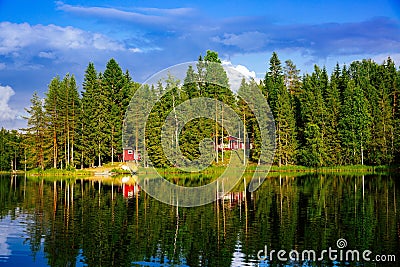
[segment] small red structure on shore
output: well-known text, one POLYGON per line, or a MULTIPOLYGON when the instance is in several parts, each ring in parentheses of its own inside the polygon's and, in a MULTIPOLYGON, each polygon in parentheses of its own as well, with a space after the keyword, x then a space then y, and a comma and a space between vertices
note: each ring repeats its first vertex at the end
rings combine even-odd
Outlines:
POLYGON ((138 161, 142 158, 141 157, 140 153, 131 148, 128 147, 123 149, 123 162, 138 161))
POLYGON ((225 137, 228 141, 228 143, 221 144, 220 142, 218 145, 218 150, 221 151, 223 145, 223 150, 241 150, 245 148, 248 149, 252 149, 252 144, 248 142, 246 142, 246 146, 244 143, 242 139, 234 136, 228 135, 230 136, 225 137))

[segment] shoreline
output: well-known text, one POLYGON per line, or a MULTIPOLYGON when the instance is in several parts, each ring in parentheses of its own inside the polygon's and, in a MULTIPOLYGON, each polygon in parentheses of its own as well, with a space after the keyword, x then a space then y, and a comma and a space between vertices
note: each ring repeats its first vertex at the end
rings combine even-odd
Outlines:
MULTIPOLYGON (((260 171, 267 173, 280 174, 284 173, 287 174, 294 173, 292 174, 322 173, 375 173, 388 172, 395 173, 400 171, 400 167, 396 165, 392 166, 384 166, 349 165, 325 167, 308 167, 296 165, 292 165, 290 166, 272 166, 266 171, 260 171)), ((90 168, 79 170, 71 170, 51 169, 42 171, 30 170, 26 172, 18 170, 16 171, 0 171, 0 174, 5 175, 22 175, 26 173, 29 176, 85 176, 92 177, 99 173, 105 173, 110 174, 107 176, 130 174, 129 172, 115 171, 118 167, 116 166, 104 166, 106 167, 90 168)), ((186 174, 182 170, 172 167, 167 168, 156 168, 159 173, 168 174, 186 174)), ((206 174, 216 174, 225 170, 226 166, 212 166, 199 173, 206 174)), ((245 173, 249 173, 256 172, 256 165, 250 165, 246 168, 245 173)), ((146 173, 146 168, 140 167, 139 169, 139 173, 143 171, 146 173)), ((102 175, 96 175, 100 177, 102 175)))

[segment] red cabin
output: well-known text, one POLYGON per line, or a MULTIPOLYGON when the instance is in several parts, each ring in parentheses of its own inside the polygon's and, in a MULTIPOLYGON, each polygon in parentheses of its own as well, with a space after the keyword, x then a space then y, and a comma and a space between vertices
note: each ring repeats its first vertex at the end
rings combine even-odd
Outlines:
POLYGON ((228 148, 226 148, 224 149, 231 150, 239 150, 237 149, 241 148, 242 141, 238 138, 233 136, 228 136, 228 148))
POLYGON ((135 161, 139 161, 141 158, 140 153, 131 148, 124 148, 123 151, 123 160, 124 162, 135 161))
MULTIPOLYGON (((228 142, 227 145, 225 142, 223 145, 220 143, 217 148, 220 152, 222 150, 222 146, 224 145, 223 150, 240 150, 244 149, 245 145, 244 146, 243 140, 237 137, 231 135, 225 138, 229 141, 228 142)), ((246 149, 252 149, 252 144, 248 142, 246 142, 246 149)))

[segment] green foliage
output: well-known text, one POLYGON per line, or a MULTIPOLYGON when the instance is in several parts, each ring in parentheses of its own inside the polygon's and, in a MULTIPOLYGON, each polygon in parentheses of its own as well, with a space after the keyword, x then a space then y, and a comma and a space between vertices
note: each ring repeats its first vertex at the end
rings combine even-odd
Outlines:
POLYGON ((95 70, 93 63, 89 63, 85 75, 83 85, 82 98, 79 94, 74 76, 67 74, 62 80, 57 76, 50 83, 44 99, 44 104, 37 94, 33 95, 31 109, 27 110, 30 116, 26 117, 28 121, 28 128, 24 130, 26 134, 24 140, 30 162, 29 167, 39 167, 43 169, 47 167, 74 169, 78 164, 82 168, 86 166, 94 166, 96 161, 100 167, 103 161, 112 161, 117 159, 117 155, 122 153, 122 123, 130 98, 138 87, 138 84, 132 81, 128 71, 124 74, 115 60, 111 58, 103 75, 95 70))
MULTIPOLYGON (((163 123, 168 115, 172 116, 174 126, 170 131, 166 133, 171 138, 167 138, 167 145, 173 148, 177 149, 178 145, 184 156, 190 160, 195 160, 199 158, 200 154, 199 144, 206 138, 212 138, 215 143, 222 144, 228 133, 222 127, 224 114, 222 110, 215 110, 216 116, 214 121, 208 118, 197 118, 188 122, 184 125, 180 125, 176 119, 176 107, 186 100, 190 101, 198 97, 205 97, 214 99, 225 103, 235 109, 236 99, 230 88, 227 75, 221 64, 221 60, 218 57, 218 53, 209 50, 204 57, 200 56, 197 66, 197 72, 191 67, 188 68, 182 87, 177 79, 171 76, 166 77, 165 81, 159 81, 156 89, 151 92, 158 100, 149 115, 146 127, 146 146, 150 158, 153 164, 158 167, 166 167, 171 165, 162 150, 161 143, 161 130, 163 123)), ((215 159, 215 163, 222 159, 223 155, 216 152, 215 159)), ((211 110, 215 107, 209 107, 211 110)))
MULTIPOLYGON (((259 125, 250 107, 231 90, 228 78, 217 52, 208 50, 204 56, 200 55, 196 67, 189 67, 182 85, 175 77, 169 76, 155 85, 145 87, 135 107, 131 107, 125 118, 130 99, 141 85, 133 81, 128 71, 124 72, 113 58, 107 63, 104 73, 97 72, 93 63, 89 63, 85 73, 80 97, 74 76, 69 74, 61 78, 56 76, 49 84, 44 101, 35 93, 32 98, 26 119, 28 125, 23 134, 0 130, 0 170, 21 169, 26 162, 28 168, 71 168, 101 165, 121 159, 122 147, 129 145, 141 152, 143 165, 147 166, 149 158, 156 167, 167 167, 174 165, 167 160, 161 145, 161 129, 168 114, 174 118, 178 106, 185 101, 192 101, 196 98, 205 97, 221 101, 235 110, 245 125, 248 141, 252 143, 250 162, 260 161, 261 131, 265 125, 259 125), (149 114, 145 129, 134 129, 138 119, 147 117, 148 104, 157 102, 149 114), (129 133, 122 144, 122 127, 129 133)), ((400 164, 400 72, 390 57, 381 64, 369 60, 355 61, 348 67, 337 64, 330 77, 324 67, 315 66, 313 72, 300 78, 300 72, 292 61, 286 60, 283 67, 277 54, 273 52, 263 81, 258 85, 254 80, 249 82, 243 80, 239 90, 241 94, 259 85, 270 107, 275 120, 276 147, 274 165, 287 166, 299 164, 314 167, 360 164, 377 165, 400 164)), ((213 109, 216 115, 214 119, 199 117, 181 126, 177 120, 168 135, 172 136, 167 143, 172 147, 179 147, 185 157, 192 161, 201 156, 199 144, 207 138, 220 145, 227 142, 226 125, 230 123, 225 117, 224 111, 216 105, 213 109)), ((214 165, 224 165, 229 155, 222 151, 215 151, 214 165)), ((231 135, 239 135, 240 129, 231 135)))
POLYGON ((32 168, 39 168, 42 170, 46 167, 45 160, 47 156, 46 149, 46 145, 48 140, 46 119, 46 115, 44 110, 42 101, 35 91, 31 100, 31 107, 25 111, 30 115, 24 119, 27 119, 27 128, 22 130, 25 131, 24 144, 27 148, 27 153, 29 161, 26 163, 32 168))
POLYGON ((23 152, 23 146, 21 146, 22 139, 21 135, 15 130, 9 131, 1 127, 0 132, 0 171, 6 171, 19 170, 23 168, 22 164, 24 163, 23 152))
MULTIPOLYGON (((255 162, 259 162, 261 155, 261 133, 260 126, 252 109, 255 107, 251 107, 240 97, 238 97, 237 104, 237 112, 240 118, 242 118, 243 123, 245 130, 247 134, 246 140, 242 140, 248 143, 252 143, 252 149, 250 150, 249 157, 250 161, 255 162)), ((243 77, 241 84, 239 88, 238 95, 251 100, 251 95, 256 87, 258 90, 258 86, 254 79, 250 80, 249 84, 243 77)), ((241 129, 238 129, 239 133, 236 137, 243 138, 241 129)))
MULTIPOLYGON (((122 153, 122 124, 126 109, 129 103, 130 96, 129 85, 126 81, 126 78, 118 64, 113 58, 107 64, 107 65, 102 78, 102 86, 103 90, 109 97, 107 98, 109 110, 106 120, 109 134, 109 148, 111 151, 111 161, 113 162, 117 153, 122 153)), ((127 77, 129 77, 128 73, 127 77)))
POLYGON ((340 129, 340 133, 342 144, 342 148, 345 164, 364 164, 364 150, 370 140, 370 127, 369 127, 371 119, 369 113, 367 102, 362 90, 357 85, 356 87, 354 81, 350 81, 344 93, 344 102, 342 106, 341 118, 339 123, 340 129))
POLYGON ((291 164, 295 164, 295 155, 297 146, 296 133, 295 108, 293 97, 290 93, 292 91, 297 91, 298 81, 295 80, 297 73, 294 67, 289 61, 286 72, 288 76, 285 77, 283 73, 281 64, 276 53, 274 52, 271 57, 269 71, 266 73, 264 83, 264 93, 266 96, 275 120, 276 136, 276 143, 275 158, 274 162, 278 164, 278 166, 291 164))
POLYGON ((81 111, 81 101, 79 95, 78 90, 74 76, 67 74, 61 81, 58 76, 53 79, 50 84, 44 100, 44 109, 46 124, 46 140, 50 140, 46 145, 47 154, 46 155, 46 166, 50 165, 54 168, 70 166, 74 166, 77 152, 75 148, 78 138, 78 130, 80 127, 79 119, 81 111))
POLYGON ((323 142, 322 135, 320 127, 316 124, 309 122, 306 126, 304 130, 305 145, 300 152, 299 160, 303 165, 307 166, 320 167, 324 165, 324 159, 327 158, 323 148, 324 144, 323 142))
POLYGON ((339 123, 341 106, 340 97, 340 93, 338 89, 338 84, 335 82, 334 73, 331 77, 331 81, 328 85, 327 89, 324 96, 326 109, 326 119, 325 123, 327 140, 326 138, 326 152, 328 156, 326 159, 326 165, 331 166, 338 165, 342 164, 342 160, 341 143, 339 133, 339 123))

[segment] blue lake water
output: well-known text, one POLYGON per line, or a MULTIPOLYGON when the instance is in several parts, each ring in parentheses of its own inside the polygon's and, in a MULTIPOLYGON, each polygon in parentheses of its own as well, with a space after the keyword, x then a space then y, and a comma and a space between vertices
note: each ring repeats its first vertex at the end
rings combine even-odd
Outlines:
POLYGON ((246 195, 242 192, 234 192, 227 195, 224 200, 196 208, 177 208, 163 204, 149 196, 136 185, 73 179, 62 180, 54 179, 27 178, 23 176, 0 176, 0 266, 221 266, 400 266, 400 178, 398 174, 372 175, 316 175, 269 177, 256 192, 246 195), (368 258, 372 261, 345 259, 348 250, 371 251, 368 258), (295 252, 311 251, 317 251, 316 260, 297 260, 295 252), (321 252, 330 248, 336 251, 336 259, 329 258, 327 253, 318 261, 321 252), (283 260, 278 257, 279 249, 287 253, 281 255, 283 260), (376 255, 387 261, 376 262, 376 255), (266 256, 263 262, 259 256, 266 256))

